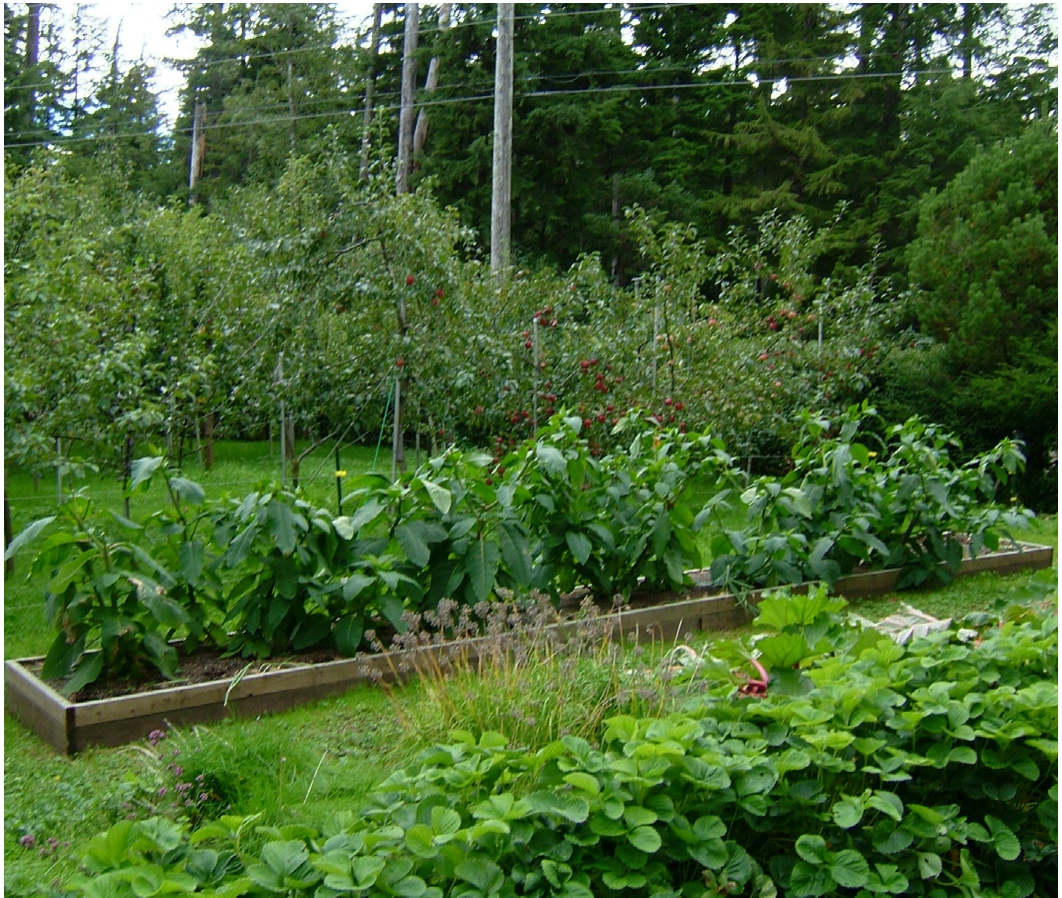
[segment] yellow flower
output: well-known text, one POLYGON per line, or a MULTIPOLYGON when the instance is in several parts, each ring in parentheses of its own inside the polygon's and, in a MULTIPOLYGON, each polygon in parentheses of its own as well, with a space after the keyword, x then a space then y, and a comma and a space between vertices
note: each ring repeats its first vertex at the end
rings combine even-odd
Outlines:
POLYGON ((869 451, 868 453, 868 457, 871 458, 876 458, 878 454, 876 451, 869 451))
POLYGON ((347 475, 347 470, 338 470, 334 473, 337 479, 345 478, 347 475))

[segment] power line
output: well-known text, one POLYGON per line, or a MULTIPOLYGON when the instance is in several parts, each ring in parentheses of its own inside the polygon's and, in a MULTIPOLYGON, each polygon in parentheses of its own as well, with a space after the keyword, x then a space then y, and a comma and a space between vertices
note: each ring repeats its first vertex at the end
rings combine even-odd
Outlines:
MULTIPOLYGON (((809 83, 849 82, 863 80, 928 77, 954 74, 950 69, 926 69, 905 72, 861 73, 856 72, 830 75, 792 76, 780 76, 759 79, 754 83, 746 78, 742 79, 686 82, 674 82, 660 85, 639 83, 568 89, 526 91, 518 94, 516 100, 597 95, 612 93, 627 94, 638 92, 685 91, 718 88, 742 88, 757 91, 766 85, 809 83)), ((337 117, 358 117, 364 112, 360 107, 271 117, 261 117, 235 121, 216 121, 209 125, 210 130, 216 130, 267 125, 283 125, 295 121, 337 117)), ((167 135, 156 131, 130 132, 111 135, 72 136, 36 141, 21 141, 5 143, 6 148, 24 148, 52 145, 64 145, 96 141, 111 141, 143 136, 170 137, 190 133, 191 128, 174 128, 167 135)), ((418 108, 432 108, 493 100, 493 91, 478 94, 455 97, 443 97, 423 101, 417 104, 418 108)), ((267 107, 253 107, 250 111, 255 112, 267 107)), ((386 96, 396 97, 396 92, 389 92, 386 96)), ((393 108, 383 104, 382 109, 393 108)))

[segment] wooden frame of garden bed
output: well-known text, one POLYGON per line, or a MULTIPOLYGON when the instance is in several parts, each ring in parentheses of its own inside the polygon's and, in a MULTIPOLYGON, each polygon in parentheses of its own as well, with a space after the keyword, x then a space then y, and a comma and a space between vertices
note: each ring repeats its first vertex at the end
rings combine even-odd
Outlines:
MULTIPOLYGON (((79 703, 71 702, 32 673, 29 666, 41 659, 6 660, 5 665, 5 709, 60 753, 73 754, 91 745, 115 746, 135 741, 168 724, 176 726, 213 721, 230 716, 254 716, 281 711, 335 694, 362 683, 394 679, 397 670, 444 662, 452 644, 313 664, 294 665, 226 680, 173 686, 141 693, 79 703)), ((741 599, 731 595, 707 595, 707 588, 694 586, 685 600, 613 611, 604 618, 611 637, 635 634, 637 638, 668 642, 693 631, 733 629, 750 621, 747 605, 759 602, 760 591, 741 599)), ((1023 543, 1017 550, 986 555, 962 562, 959 577, 988 570, 1003 573, 1046 568, 1052 564, 1053 548, 1023 543)), ((888 570, 843 577, 833 591, 850 599, 878 595, 894 590, 898 571, 888 570)), ((461 644, 462 655, 473 661, 483 641, 474 639, 461 644)), ((575 622, 554 625, 562 629, 576 627, 575 622)))

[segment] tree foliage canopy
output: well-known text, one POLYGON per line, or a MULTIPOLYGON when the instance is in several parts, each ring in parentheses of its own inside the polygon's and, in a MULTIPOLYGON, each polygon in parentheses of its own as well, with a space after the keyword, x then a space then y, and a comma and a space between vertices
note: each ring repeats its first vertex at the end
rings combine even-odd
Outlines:
POLYGON ((976 451, 1017 430, 1028 440, 1031 472, 1047 475, 1056 435, 1057 162, 1054 7, 967 4, 813 6, 797 4, 520 4, 516 15, 512 276, 502 284, 482 276, 489 212, 495 7, 452 3, 422 11, 417 56, 418 107, 431 127, 414 160, 413 193, 394 196, 395 131, 403 24, 399 5, 382 5, 376 41, 367 22, 352 32, 329 4, 185 4, 171 14, 172 27, 199 35, 203 48, 181 64, 186 79, 175 126, 167 132, 146 63, 124 67, 83 10, 67 18, 39 3, 5 7, 5 412, 8 460, 48 464, 57 441, 127 460, 135 442, 165 439, 176 454, 203 425, 233 436, 263 435, 282 406, 301 431, 362 437, 379 430, 397 379, 411 427, 426 440, 513 440, 563 406, 603 433, 617 414, 637 404, 678 425, 713 426, 739 451, 768 466, 793 437, 792 411, 810 404, 834 409, 875 393, 897 418, 938 412, 976 451), (205 163, 193 208, 186 185, 195 106, 206 106, 205 163), (970 384, 1003 379, 1021 385, 1021 405, 970 398, 970 384))

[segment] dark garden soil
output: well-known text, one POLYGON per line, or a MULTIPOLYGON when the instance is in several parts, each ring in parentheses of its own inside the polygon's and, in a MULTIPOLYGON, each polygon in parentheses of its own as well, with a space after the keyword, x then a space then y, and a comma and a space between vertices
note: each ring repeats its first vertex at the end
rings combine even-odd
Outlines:
MULTIPOLYGON (((326 647, 286 653, 263 659, 253 659, 228 655, 216 648, 200 647, 190 654, 179 653, 178 676, 173 680, 167 680, 155 669, 147 669, 138 677, 104 675, 68 698, 76 704, 127 695, 140 694, 172 687, 230 680, 240 675, 258 674, 281 669, 344 660, 344 656, 334 649, 326 647)), ((679 591, 636 592, 622 607, 630 609, 652 607, 719 592, 707 588, 707 571, 692 573, 693 587, 679 591)), ((578 590, 562 598, 557 620, 570 619, 579 614, 606 614, 620 605, 593 598, 588 590, 578 590)), ((381 630, 377 635, 381 643, 399 650, 402 646, 393 641, 393 630, 385 633, 381 630)), ((43 662, 36 660, 22 663, 30 673, 39 678, 43 662)), ((52 688, 61 691, 64 681, 47 681, 52 688)))

